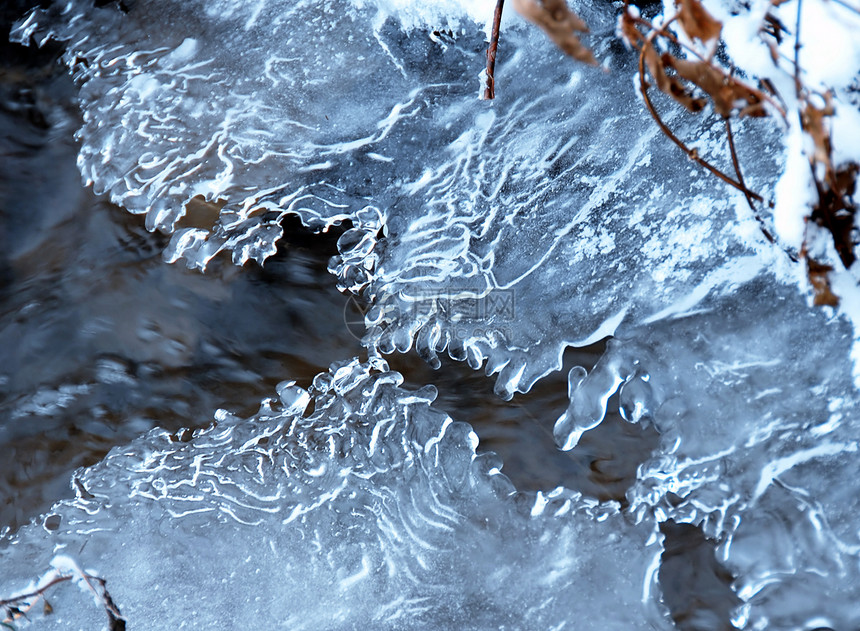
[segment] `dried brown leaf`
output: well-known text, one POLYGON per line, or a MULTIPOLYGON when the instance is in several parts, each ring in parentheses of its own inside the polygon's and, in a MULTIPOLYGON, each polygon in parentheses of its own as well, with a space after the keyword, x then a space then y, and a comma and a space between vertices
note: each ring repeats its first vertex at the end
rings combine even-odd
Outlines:
POLYGON ((831 157, 832 147, 829 132, 824 123, 824 119, 833 115, 835 110, 832 104, 832 96, 829 92, 824 95, 825 104, 821 109, 817 108, 808 101, 802 112, 802 121, 803 129, 812 137, 815 149, 813 161, 824 165, 828 173, 832 171, 831 157))
POLYGON ((675 0, 678 8, 678 19, 685 33, 692 39, 699 39, 703 44, 720 38, 722 23, 714 18, 703 6, 698 0, 675 0))
POLYGON ((623 40, 632 48, 639 48, 639 42, 644 40, 644 36, 637 27, 634 17, 630 14, 628 9, 623 12, 619 18, 619 31, 623 40))
POLYGON ((693 96, 683 83, 674 76, 667 75, 665 71, 665 58, 670 56, 665 54, 661 57, 654 48, 650 40, 646 39, 643 43, 645 62, 659 90, 667 94, 691 112, 695 113, 702 110, 705 104, 704 100, 693 96))
POLYGON ((857 259, 855 249, 857 245, 855 233, 855 219, 859 210, 854 200, 857 184, 857 177, 860 172, 860 164, 848 163, 828 173, 823 181, 816 180, 816 187, 818 198, 813 207, 810 219, 831 234, 834 246, 845 268, 850 269, 857 259))
POLYGON ((590 49, 583 45, 576 33, 589 31, 585 22, 571 11, 564 0, 514 0, 514 8, 518 13, 544 30, 552 40, 563 52, 577 60, 594 66, 598 65, 590 49))
POLYGON ((673 68, 679 76, 697 86, 709 95, 714 103, 715 111, 725 118, 729 117, 733 110, 738 110, 740 116, 762 117, 767 115, 767 111, 757 93, 746 85, 728 76, 724 72, 705 61, 693 61, 678 59, 668 54, 664 54, 661 59, 664 67, 673 68))
POLYGON ((807 257, 807 274, 812 287, 814 296, 813 300, 813 304, 817 306, 823 306, 825 305, 835 307, 839 305, 839 298, 832 292, 828 274, 834 270, 831 266, 819 263, 816 261, 807 257))

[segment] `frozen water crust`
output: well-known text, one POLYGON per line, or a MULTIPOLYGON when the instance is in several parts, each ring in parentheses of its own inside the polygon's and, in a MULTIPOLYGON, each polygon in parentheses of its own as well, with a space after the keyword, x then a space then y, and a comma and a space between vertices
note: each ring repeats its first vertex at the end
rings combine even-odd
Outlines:
MULTIPOLYGON (((628 492, 629 514, 571 499, 566 516, 526 518, 509 485, 471 447, 425 446, 437 429, 413 445, 380 419, 407 413, 412 395, 392 395, 381 408, 369 385, 334 394, 314 393, 319 434, 266 412, 248 425, 229 421, 181 446, 156 433, 138 444, 193 464, 193 451, 225 437, 210 475, 236 487, 249 488, 239 461, 274 467, 253 442, 268 433, 284 441, 278 457, 333 463, 313 477, 277 473, 275 486, 257 487, 254 502, 204 485, 201 516, 176 507, 191 501, 177 497, 124 499, 149 473, 123 467, 136 447, 114 454, 88 476, 87 486, 118 485, 109 520, 156 524, 146 546, 178 546, 168 531, 178 524, 194 537, 217 528, 218 539, 244 532, 241 521, 271 520, 264 542, 247 542, 241 533, 223 546, 261 546, 247 566, 266 578, 306 572, 287 592, 307 604, 306 590, 346 582, 345 595, 298 616, 307 625, 350 610, 360 620, 383 624, 391 610, 419 623, 474 620, 474 625, 549 628, 576 621, 589 628, 632 628, 653 623, 638 603, 652 576, 656 553, 644 545, 656 521, 693 522, 716 540, 743 604, 733 623, 750 628, 857 628, 860 619, 860 546, 857 527, 857 404, 850 324, 830 308, 810 308, 801 268, 765 239, 743 198, 709 177, 664 139, 635 96, 631 55, 614 39, 614 17, 606 6, 576 6, 594 33, 589 41, 609 72, 567 64, 541 33, 511 26, 504 30, 495 103, 479 102, 476 72, 483 64, 482 25, 444 20, 441 9, 422 13, 414 3, 137 3, 120 10, 73 1, 29 19, 18 36, 68 40, 67 60, 81 80, 85 118, 80 165, 86 178, 132 212, 146 213, 148 227, 176 233, 166 257, 200 267, 224 249, 239 263, 273 254, 284 213, 297 214, 315 230, 351 220, 331 269, 342 287, 369 301, 367 345, 384 353, 414 349, 433 364, 441 351, 497 376, 497 394, 509 398, 560 366, 563 349, 616 335, 596 369, 570 372, 570 405, 556 424, 557 443, 568 450, 602 420, 613 395, 630 422, 654 424, 663 440, 628 492), (401 466, 363 478, 336 451, 347 435, 372 463, 388 444, 401 466), (605 578, 579 583, 594 547, 606 543, 634 569, 603 568, 605 578), (184 217, 183 206, 194 195, 227 202, 217 217, 184 217), (626 607, 608 606, 597 593, 628 577, 626 607), (390 489, 385 511, 356 508, 378 483, 390 489), (428 496, 453 509, 413 528, 428 496), (547 584, 552 595, 594 588, 595 596, 551 599, 541 590, 521 594, 519 588, 547 584), (457 487, 431 452, 470 472, 457 487), (439 574, 452 581, 431 594, 428 568, 455 567, 439 574), (513 597, 500 604, 509 570, 523 577, 513 597), (331 434, 332 450, 309 439, 344 423, 351 431, 331 434), (344 535, 318 542, 318 557, 296 543, 339 531, 344 535), (402 25, 377 8, 397 6, 410 9, 402 25), (364 572, 370 591, 349 592, 349 579, 364 572), (407 535, 383 536, 385 519, 395 519, 407 535), (281 528, 295 506, 314 506, 320 505, 281 528), (469 563, 479 552, 497 557, 491 567, 469 563), (484 601, 473 590, 495 584, 484 601), (545 539, 574 547, 551 551, 545 539), (223 534, 210 515, 230 524, 223 534)), ((767 121, 740 125, 735 134, 748 187, 771 197, 784 163, 780 131, 767 121)), ((677 115, 666 101, 655 100, 675 132, 729 172, 721 121, 677 115)), ((41 566, 51 556, 30 529, 15 545, 39 550, 41 566)), ((218 581, 241 569, 227 552, 212 559, 230 564, 218 581)), ((154 593, 134 588, 134 609, 154 593)), ((361 381, 357 365, 334 369, 361 381)), ((84 559, 107 574, 111 564, 84 559)), ((79 542, 82 530, 61 535, 79 542)))
MULTIPOLYGON (((22 40, 55 38, 67 42, 65 59, 81 83, 84 120, 79 165, 86 181, 132 212, 146 214, 148 228, 177 233, 169 257, 185 256, 190 265, 202 266, 222 249, 233 250, 235 261, 262 260, 273 253, 284 213, 298 214, 310 228, 324 229, 349 217, 360 227, 380 229, 380 217, 369 197, 390 187, 392 179, 418 172, 420 160, 431 148, 414 130, 427 130, 430 105, 438 99, 477 93, 477 79, 470 76, 463 59, 476 60, 483 39, 479 28, 469 19, 470 50, 407 35, 372 3, 359 10, 348 2, 261 2, 220 2, 130 3, 123 12, 114 4, 96 9, 87 1, 66 3, 32 15, 14 35, 22 40), (184 203, 197 196, 228 202, 220 215, 183 225, 184 203)), ((443 13, 430 2, 428 10, 412 13, 432 17, 443 13)), ((439 19, 438 28, 460 27, 457 19, 439 19)), ((414 27, 418 16, 405 23, 414 27)))
MULTIPOLYGON (((484 39, 474 23, 453 39, 443 32, 428 38, 427 28, 408 32, 369 5, 360 10, 338 3, 171 4, 169 12, 156 3, 137 2, 126 15, 112 6, 95 10, 73 1, 50 20, 35 16, 19 27, 18 36, 69 40, 66 56, 81 81, 85 116, 79 164, 86 178, 132 212, 146 213, 148 227, 176 233, 166 257, 202 267, 221 250, 230 250, 237 264, 274 254, 283 214, 297 213, 308 226, 321 230, 350 218, 356 230, 343 237, 343 258, 332 265, 344 288, 362 293, 374 306, 367 343, 386 351, 416 347, 431 363, 439 350, 499 373, 498 392, 505 397, 525 391, 542 375, 559 368, 562 348, 606 337, 620 325, 691 308, 708 292, 729 291, 768 266, 775 255, 766 251, 742 196, 728 193, 666 142, 639 102, 632 84, 633 60, 614 37, 614 15, 603 7, 580 7, 610 72, 560 63, 559 54, 540 32, 506 29, 496 103, 478 100, 477 70, 484 64, 484 39), (184 204, 195 195, 227 201, 217 218, 183 217, 184 204), (153 28, 168 19, 186 28, 153 28)), ((778 173, 779 143, 761 124, 749 143, 744 129, 737 134, 750 186, 766 192, 778 173)), ((720 144, 722 121, 676 120, 666 117, 703 150, 730 164, 720 144)))
MULTIPOLYGON (((47 567, 54 553, 76 555, 83 567, 98 567, 130 628, 197 628, 376 629, 562 629, 579 619, 576 628, 671 629, 647 593, 661 548, 653 523, 632 525, 612 503, 601 505, 564 490, 536 497, 516 494, 493 454, 475 455, 476 438, 469 427, 432 408, 434 388, 410 392, 397 387, 403 379, 380 359, 339 364, 317 377, 310 394, 287 382, 279 386, 280 398, 265 402, 257 416, 243 421, 224 414, 207 430, 176 435, 154 430, 77 477, 78 497, 55 506, 52 531, 36 523, 22 530, 1 552, 3 593, 25 586, 34 568, 47 567)), ((51 629, 101 628, 106 615, 70 587, 49 596, 56 613, 46 620, 51 629)))
POLYGON ((738 627, 779 629, 814 628, 851 629, 860 624, 860 533, 857 526, 858 495, 853 477, 857 464, 860 430, 855 418, 860 399, 852 381, 849 350, 852 333, 849 323, 833 321, 832 314, 808 309, 805 299, 766 276, 740 287, 733 296, 704 301, 698 314, 640 327, 609 343, 608 350, 591 373, 571 371, 570 406, 555 425, 558 443, 575 444, 581 434, 601 422, 610 396, 617 392, 622 415, 631 422, 653 424, 661 435, 661 445, 639 469, 636 483, 628 492, 632 513, 644 517, 700 525, 707 535, 721 542, 719 556, 736 577, 734 587, 744 603, 735 620, 738 627))
MULTIPOLYGON (((617 326, 691 309, 709 292, 729 292, 770 265, 779 254, 768 251, 741 196, 727 193, 665 140, 638 101, 630 79, 634 61, 614 37, 614 15, 601 7, 578 7, 595 34, 592 43, 610 72, 560 63, 559 54, 540 32, 508 28, 498 74, 499 96, 495 104, 479 100, 476 69, 483 66, 484 46, 479 28, 464 19, 457 37, 419 30, 406 31, 368 2, 360 10, 346 3, 169 4, 134 2, 126 14, 112 6, 96 9, 72 1, 49 19, 37 13, 18 29, 18 36, 68 40, 66 57, 81 81, 85 114, 80 165, 86 178, 132 212, 146 213, 148 227, 176 233, 166 257, 201 267, 222 249, 232 251, 235 262, 262 261, 274 251, 284 213, 297 213, 308 226, 321 230, 349 218, 355 227, 341 242, 342 256, 332 267, 344 288, 362 293, 373 306, 367 342, 385 352, 416 347, 430 362, 442 350, 498 375, 498 392, 506 397, 525 391, 541 376, 559 367, 564 345, 583 345, 612 334, 617 326), (227 201, 218 217, 183 217, 185 203, 195 195, 227 201), (186 28, 153 28, 167 19, 186 28)), ((737 133, 749 186, 766 192, 778 175, 779 142, 761 127, 737 133)), ((666 118, 703 151, 729 164, 720 145, 722 122, 666 118)), ((406 25, 415 26, 414 5, 406 25)))

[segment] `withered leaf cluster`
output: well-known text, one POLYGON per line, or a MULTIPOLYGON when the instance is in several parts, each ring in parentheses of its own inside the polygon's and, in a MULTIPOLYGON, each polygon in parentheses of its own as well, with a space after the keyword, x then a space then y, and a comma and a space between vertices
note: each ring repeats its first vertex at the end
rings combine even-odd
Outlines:
POLYGON ((710 96, 716 112, 724 118, 728 118, 735 109, 739 116, 762 117, 768 115, 763 103, 757 91, 727 75, 720 69, 705 61, 691 61, 675 58, 665 53, 661 57, 664 67, 669 67, 675 70, 678 76, 694 84, 710 96))
MULTIPOLYGON (((710 98, 716 112, 725 119, 735 112, 740 116, 762 117, 767 115, 763 94, 758 90, 729 75, 721 68, 714 64, 710 55, 696 59, 681 59, 667 52, 659 53, 654 42, 661 38, 679 44, 665 29, 657 29, 627 10, 620 17, 620 31, 626 42, 639 51, 658 89, 668 95, 691 112, 701 111, 707 102, 707 98, 694 94, 693 87, 697 88, 710 98), (647 34, 639 28, 645 27, 647 34)), ((677 0, 678 12, 675 17, 690 40, 698 40, 713 49, 713 44, 720 39, 722 23, 709 14, 698 0, 677 0)))
MULTIPOLYGON (((692 112, 702 111, 710 98, 717 113, 726 119, 735 111, 740 116, 766 116, 763 93, 732 77, 712 62, 711 55, 697 60, 681 59, 666 52, 660 53, 655 45, 655 40, 662 38, 678 43, 672 35, 664 29, 657 29, 627 10, 621 15, 620 30, 627 43, 641 52, 649 72, 659 89, 692 112), (707 96, 694 95, 693 88, 697 88, 707 96), (645 27, 647 33, 639 29, 645 27)), ((570 9, 565 0, 514 0, 514 7, 521 15, 541 28, 563 52, 577 60, 592 65, 598 65, 592 51, 581 42, 579 35, 589 30, 585 22, 570 9)), ((690 40, 697 40, 713 51, 722 31, 722 23, 711 15, 698 0, 676 0, 677 13, 675 18, 690 40)))
MULTIPOLYGON (((707 11, 700 0, 675 0, 676 15, 663 24, 655 25, 627 6, 619 18, 618 31, 628 45, 639 52, 640 86, 645 103, 661 130, 693 160, 727 183, 742 191, 753 209, 753 201, 763 201, 762 197, 746 187, 732 142, 730 118, 735 115, 739 117, 765 117, 775 110, 785 119, 786 113, 771 85, 763 80, 764 92, 746 83, 715 63, 714 55, 722 35, 723 24, 707 11), (691 113, 701 112, 710 102, 716 114, 725 119, 729 146, 737 179, 733 179, 706 161, 674 134, 662 120, 648 95, 649 81, 691 113), (679 38, 668 27, 674 22, 687 38, 679 38), (671 53, 685 48, 691 53, 683 57, 671 53)), ((808 222, 829 231, 844 268, 849 269, 856 261, 855 249, 860 241, 855 224, 859 208, 854 199, 860 167, 856 162, 835 167, 832 158, 832 143, 827 121, 834 113, 831 95, 824 94, 824 107, 816 107, 810 101, 796 71, 796 80, 803 129, 813 140, 815 151, 810 161, 818 198, 807 218, 808 222)), ((565 0, 514 0, 515 10, 545 31, 558 47, 575 59, 591 65, 597 65, 594 55, 579 39, 579 34, 589 32, 586 23, 569 9, 565 0)), ((808 277, 814 292, 814 304, 837 306, 840 299, 831 291, 830 280, 834 267, 814 260, 804 245, 800 255, 806 262, 808 277)), ((769 41, 774 62, 778 61, 778 45, 790 30, 769 10, 764 17, 760 31, 769 41)), ((778 6, 788 0, 770 0, 772 6, 778 6)), ((770 241, 775 241, 766 228, 761 229, 770 241)), ((792 260, 798 259, 789 251, 792 260)), ((764 221, 756 214, 760 224, 764 221)))
POLYGON ((658 89, 671 97, 691 112, 697 112, 702 110, 707 102, 703 99, 694 96, 690 90, 685 86, 677 76, 666 73, 667 64, 671 67, 672 60, 676 59, 667 53, 660 55, 653 44, 653 36, 646 37, 637 27, 635 19, 628 11, 621 15, 621 31, 627 43, 632 47, 638 49, 643 57, 649 72, 655 82, 658 89))
MULTIPOLYGON (((818 198, 813 206, 809 220, 829 232, 833 239, 833 243, 843 265, 848 270, 856 260, 855 249, 857 242, 854 220, 859 210, 854 199, 860 165, 852 162, 835 168, 832 157, 832 141, 826 120, 835 113, 831 96, 828 92, 824 97, 824 107, 817 107, 807 99, 801 113, 801 121, 805 132, 813 139, 814 151, 810 159, 810 164, 818 198), (823 178, 819 176, 819 170, 823 170, 823 178)), ((815 304, 832 304, 828 275, 832 268, 817 263, 807 256, 807 266, 808 276, 813 288, 815 304)))
POLYGON ((580 41, 579 34, 590 31, 585 22, 569 9, 565 0, 514 0, 514 8, 521 15, 541 28, 564 53, 581 62, 596 66, 597 62, 591 50, 580 41))

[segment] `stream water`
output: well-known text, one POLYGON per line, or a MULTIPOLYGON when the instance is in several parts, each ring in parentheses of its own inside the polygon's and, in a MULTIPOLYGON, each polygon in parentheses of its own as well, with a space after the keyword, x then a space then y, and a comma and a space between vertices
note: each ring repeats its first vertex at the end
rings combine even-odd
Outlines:
MULTIPOLYGON (((171 432, 208 426, 219 407, 243 417, 252 414, 286 375, 304 387, 334 359, 362 353, 365 307, 337 290, 327 268, 345 226, 316 235, 289 218, 279 251, 261 267, 253 263, 237 268, 225 259, 216 259, 204 274, 162 261, 166 237, 146 230, 141 220, 82 187, 75 161, 79 145, 72 136, 80 123, 75 87, 59 62, 59 49, 40 50, 4 43, 0 111, 2 171, 0 177, 0 247, 3 251, 0 314, 0 410, 3 457, 0 467, 0 529, 15 530, 46 511, 58 500, 74 497, 70 478, 75 469, 98 463, 110 450, 157 426, 171 432)), ((567 485, 597 499, 623 501, 639 465, 656 443, 655 435, 622 421, 616 413, 573 452, 558 451, 552 435, 552 425, 567 405, 567 371, 575 365, 592 367, 604 350, 604 343, 566 353, 564 369, 546 378, 528 394, 504 402, 493 393, 492 380, 448 358, 437 371, 413 354, 391 356, 390 363, 413 389, 432 382, 439 390, 437 406, 457 418, 467 418, 481 440, 479 450, 497 452, 516 487, 527 492, 567 485)), ((710 629, 726 625, 732 600, 725 581, 711 586, 719 571, 710 545, 696 540, 702 535, 677 532, 682 569, 670 572, 682 578, 671 590, 678 601, 671 604, 679 620, 703 618, 710 629), (691 550, 704 549, 704 558, 691 559, 691 550), (691 583, 689 573, 705 576, 691 583)), ((6 29, 17 15, 7 7, 6 29)), ((213 212, 201 201, 199 213, 213 212)))
MULTIPOLYGON (((464 73, 484 52, 477 28, 420 31, 358 5, 354 12, 310 2, 158 6, 143 1, 126 4, 76 2, 48 9, 41 24, 21 27, 37 42, 48 32, 71 43, 34 48, 3 42, 0 75, 0 555, 3 593, 43 574, 55 553, 71 554, 105 577, 131 628, 156 618, 167 628, 258 625, 298 629, 406 628, 663 629, 853 629, 860 620, 854 484, 847 475, 858 447, 849 322, 832 311, 811 308, 784 253, 765 242, 742 197, 721 192, 662 144, 636 101, 613 103, 630 65, 611 43, 597 46, 615 73, 603 83, 551 60, 552 46, 534 33, 512 27, 506 72, 519 78, 492 108, 476 101, 464 73), (241 27, 246 35, 229 48, 223 41, 241 27)), ((751 186, 769 187, 781 163, 780 142, 753 122, 737 130, 751 186)), ((47 628, 84 628, 103 623, 103 610, 78 604, 71 589, 54 602, 57 615, 33 621, 47 628)), ((582 3, 597 36, 609 43, 614 26, 602 8, 582 3)), ((695 121, 683 129, 712 149, 718 125, 695 121)), ((3 8, 5 30, 30 7, 21 0, 3 8)))

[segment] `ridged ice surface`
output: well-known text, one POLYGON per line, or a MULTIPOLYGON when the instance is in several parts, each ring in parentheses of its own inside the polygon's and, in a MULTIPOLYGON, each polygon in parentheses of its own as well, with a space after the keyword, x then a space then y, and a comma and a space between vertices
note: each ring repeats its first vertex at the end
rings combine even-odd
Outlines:
POLYGON ((66 59, 83 85, 84 119, 79 165, 86 180, 134 213, 146 213, 149 228, 177 233, 170 256, 184 255, 190 264, 202 266, 222 249, 231 250, 237 263, 273 255, 283 213, 299 214, 308 226, 321 229, 350 217, 360 226, 379 230, 380 216, 368 199, 393 181, 420 172, 418 156, 431 149, 408 128, 426 127, 431 102, 477 92, 478 81, 463 60, 477 61, 482 39, 476 26, 469 21, 469 50, 428 39, 426 31, 411 38, 371 6, 357 11, 350 2, 260 2, 247 3, 218 2, 132 3, 127 14, 112 5, 94 9, 89 2, 73 2, 51 8, 49 17, 37 14, 20 27, 16 37, 69 41, 66 59), (180 224, 185 202, 196 195, 230 202, 219 217, 199 217, 180 224))
MULTIPOLYGON (((371 7, 356 11, 349 3, 176 4, 168 13, 156 3, 137 2, 127 15, 113 6, 83 10, 84 3, 67 3, 53 20, 34 17, 19 28, 18 36, 69 40, 67 57, 82 85, 85 115, 79 164, 86 178, 132 212, 146 213, 149 227, 176 232, 168 255, 201 267, 223 248, 239 263, 273 254, 283 213, 296 213, 318 230, 350 218, 356 227, 342 241, 343 258, 332 266, 344 288, 361 291, 375 304, 368 341, 386 351, 409 348, 414 340, 431 362, 439 349, 477 364, 486 357, 503 396, 528 389, 535 379, 559 366, 562 347, 610 335, 619 324, 692 308, 708 292, 727 292, 768 265, 771 255, 753 256, 763 242, 742 197, 719 187, 663 137, 643 108, 631 83, 633 57, 614 40, 614 15, 606 10, 581 7, 608 72, 565 63, 539 32, 509 29, 498 72, 499 96, 495 103, 478 100, 477 69, 482 68, 483 44, 475 26, 456 38, 417 29, 405 34, 395 19, 385 19, 371 7), (219 217, 183 217, 184 203, 196 195, 228 201, 219 217), (188 25, 181 29, 151 27, 167 19, 188 25), (375 247, 381 228, 385 247, 375 247)), ((775 178, 779 146, 760 124, 756 135, 738 133, 750 187, 765 191, 775 178)), ((676 117, 666 102, 667 118, 725 169, 729 167, 721 122, 676 117)))
MULTIPOLYGON (((279 387, 280 398, 266 402, 256 416, 242 421, 224 414, 209 430, 173 435, 156 430, 112 454, 77 477, 78 499, 58 504, 46 524, 29 526, 1 551, 3 593, 25 586, 35 568, 46 568, 56 551, 77 556, 82 567, 97 567, 130 628, 194 628, 379 629, 670 628, 647 593, 660 550, 653 524, 630 525, 613 504, 600 505, 568 492, 518 497, 493 455, 475 455, 476 438, 470 427, 432 408, 433 388, 412 392, 397 387, 403 379, 380 359, 365 365, 355 361, 334 366, 315 380, 312 395, 286 382, 279 387), (611 592, 618 609, 606 609, 605 593, 611 592), (302 415, 309 402, 314 412, 302 415)), ((55 614, 41 622, 49 629, 99 628, 106 615, 75 588, 66 588, 50 597, 55 614)))
POLYGON ((829 314, 808 310, 805 300, 764 277, 740 288, 735 296, 705 302, 701 313, 636 329, 628 338, 612 340, 606 353, 588 376, 572 370, 570 406, 555 425, 558 442, 572 442, 603 419, 607 399, 617 391, 621 413, 631 422, 653 425, 661 435, 661 447, 639 469, 636 483, 628 492, 632 513, 701 525, 706 534, 722 542, 720 556, 737 577, 734 586, 746 606, 737 612, 737 623, 748 622, 751 628, 795 628, 817 618, 819 626, 845 630, 860 625, 860 532, 857 527, 858 494, 855 476, 860 438, 856 414, 860 398, 852 383, 849 324, 831 322, 829 314))
MULTIPOLYGON (((570 406, 555 425, 558 445, 569 450, 604 418, 607 402, 615 393, 625 419, 654 426, 662 438, 628 493, 629 513, 571 498, 529 517, 544 497, 518 499, 490 456, 476 457, 469 429, 426 407, 431 394, 409 394, 396 387, 397 376, 349 363, 320 379, 309 418, 277 406, 246 422, 228 419, 181 445, 156 432, 121 450, 81 476, 92 498, 58 506, 63 526, 54 535, 26 529, 5 553, 20 580, 50 561, 52 545, 84 546, 82 557, 109 577, 124 611, 135 617, 170 610, 189 626, 248 617, 293 628, 385 627, 478 628, 642 628, 661 623, 659 592, 650 587, 658 554, 650 540, 656 521, 692 522, 716 540, 743 605, 733 619, 738 627, 852 629, 860 623, 860 550, 856 470, 859 430, 851 328, 839 311, 811 306, 801 267, 765 238, 744 199, 690 163, 657 129, 635 94, 633 58, 614 38, 614 15, 607 4, 576 6, 594 32, 589 41, 606 68, 581 68, 562 58, 541 33, 510 23, 502 35, 494 103, 479 100, 476 76, 483 63, 481 24, 433 24, 407 29, 372 6, 330 2, 137 2, 122 10, 73 1, 35 15, 20 27, 17 36, 67 40, 67 61, 80 81, 84 119, 79 165, 85 178, 133 213, 146 213, 148 227, 175 233, 166 257, 201 268, 224 249, 239 263, 273 254, 284 214, 296 214, 314 230, 351 220, 330 268, 341 286, 369 301, 365 344, 384 353, 414 349, 434 365, 441 351, 497 376, 497 393, 507 399, 561 365, 562 350, 616 335, 595 370, 570 372, 570 406), (184 203, 198 195, 227 202, 219 216, 183 215, 184 203), (198 549, 206 550, 206 573, 194 571, 198 549), (249 593, 275 605, 249 604, 249 593)), ((735 138, 749 188, 769 196, 783 166, 782 131, 771 120, 736 125, 735 138)), ((664 99, 654 99, 672 129, 728 172, 722 120, 681 115, 664 99)))

